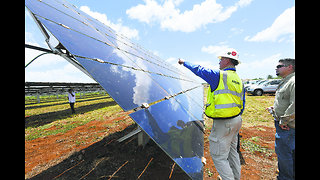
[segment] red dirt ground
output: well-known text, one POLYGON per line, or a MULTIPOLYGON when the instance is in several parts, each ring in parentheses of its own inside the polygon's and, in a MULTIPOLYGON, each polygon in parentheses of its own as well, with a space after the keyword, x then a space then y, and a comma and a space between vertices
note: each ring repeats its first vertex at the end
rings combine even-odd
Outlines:
MULTIPOLYGON (((112 179, 136 179, 140 175, 140 179, 168 179, 172 171, 171 179, 189 179, 179 167, 175 166, 172 172, 173 162, 157 145, 151 141, 143 148, 137 146, 136 136, 121 143, 116 142, 117 139, 130 132, 136 127, 127 112, 121 112, 117 118, 107 117, 105 121, 92 121, 84 125, 73 129, 63 134, 51 135, 43 138, 39 138, 25 142, 25 178, 36 179, 106 179, 112 177, 112 179), (106 131, 107 126, 117 121, 117 123, 106 131)), ((275 179, 277 166, 276 156, 274 152, 274 139, 275 129, 270 127, 260 126, 242 127, 240 133, 243 140, 249 140, 253 137, 258 137, 258 141, 255 143, 273 152, 271 153, 251 152, 241 148, 246 164, 242 166, 241 175, 241 179, 245 180, 266 179, 275 179)), ((209 151, 209 143, 207 139, 211 130, 206 130, 204 149, 204 155, 207 160, 207 163, 204 168, 204 179, 216 179, 218 174, 213 164, 209 151)))

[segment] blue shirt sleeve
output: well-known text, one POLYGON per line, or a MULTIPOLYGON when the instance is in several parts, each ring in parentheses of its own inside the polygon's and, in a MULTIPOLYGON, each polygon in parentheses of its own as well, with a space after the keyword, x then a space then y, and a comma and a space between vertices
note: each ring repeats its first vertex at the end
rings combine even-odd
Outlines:
POLYGON ((243 94, 244 92, 243 99, 243 108, 240 113, 240 115, 242 115, 245 108, 245 100, 246 102, 245 97, 245 91, 246 93, 245 88, 243 88, 243 94))
POLYGON ((189 62, 184 62, 184 66, 190 70, 196 75, 200 77, 210 85, 212 91, 216 89, 218 86, 220 78, 220 71, 218 70, 214 70, 206 68, 203 67, 199 65, 195 65, 189 62))

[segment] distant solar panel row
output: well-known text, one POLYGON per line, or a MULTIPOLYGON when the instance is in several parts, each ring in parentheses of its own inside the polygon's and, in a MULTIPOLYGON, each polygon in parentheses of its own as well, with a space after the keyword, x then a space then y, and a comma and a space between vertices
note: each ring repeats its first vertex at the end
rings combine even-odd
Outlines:
POLYGON ((77 62, 81 64, 86 70, 108 93, 122 108, 126 111, 139 107, 143 103, 152 103, 161 100, 162 101, 150 106, 148 109, 143 109, 130 114, 133 120, 193 179, 202 179, 203 167, 201 161, 203 154, 203 134, 199 125, 202 119, 203 97, 203 89, 200 83, 181 72, 176 68, 118 34, 109 27, 103 24, 84 13, 65 1, 57 0, 26 0, 25 4, 36 19, 38 19, 73 56, 77 62), (172 97, 168 100, 164 100, 165 97, 172 97))

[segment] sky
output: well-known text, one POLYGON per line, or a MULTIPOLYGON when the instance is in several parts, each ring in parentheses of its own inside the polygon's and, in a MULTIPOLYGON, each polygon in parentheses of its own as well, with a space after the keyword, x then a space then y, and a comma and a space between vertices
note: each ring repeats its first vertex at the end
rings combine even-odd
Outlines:
MULTIPOLYGON (((151 51, 162 59, 169 62, 180 69, 189 71, 177 64, 178 58, 209 68, 218 69, 219 63, 217 56, 228 48, 237 49, 241 63, 236 68, 241 79, 265 78, 269 75, 275 76, 275 67, 281 58, 295 58, 295 0, 289 0, 173 0, 123 0, 119 1, 103 0, 67 0, 84 12, 112 28, 146 49, 151 51)), ((64 59, 56 55, 43 55, 25 69, 25 81, 46 82, 96 82, 86 75, 64 59)), ((42 47, 48 48, 43 36, 25 7, 25 43, 42 47)), ((25 48, 25 65, 42 52, 25 48)))

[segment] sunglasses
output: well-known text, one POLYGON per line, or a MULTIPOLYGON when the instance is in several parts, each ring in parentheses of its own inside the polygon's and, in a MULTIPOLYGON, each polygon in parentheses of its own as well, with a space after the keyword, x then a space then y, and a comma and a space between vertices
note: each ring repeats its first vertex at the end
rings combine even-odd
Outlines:
POLYGON ((276 68, 278 69, 284 67, 286 67, 286 65, 277 65, 276 68))

